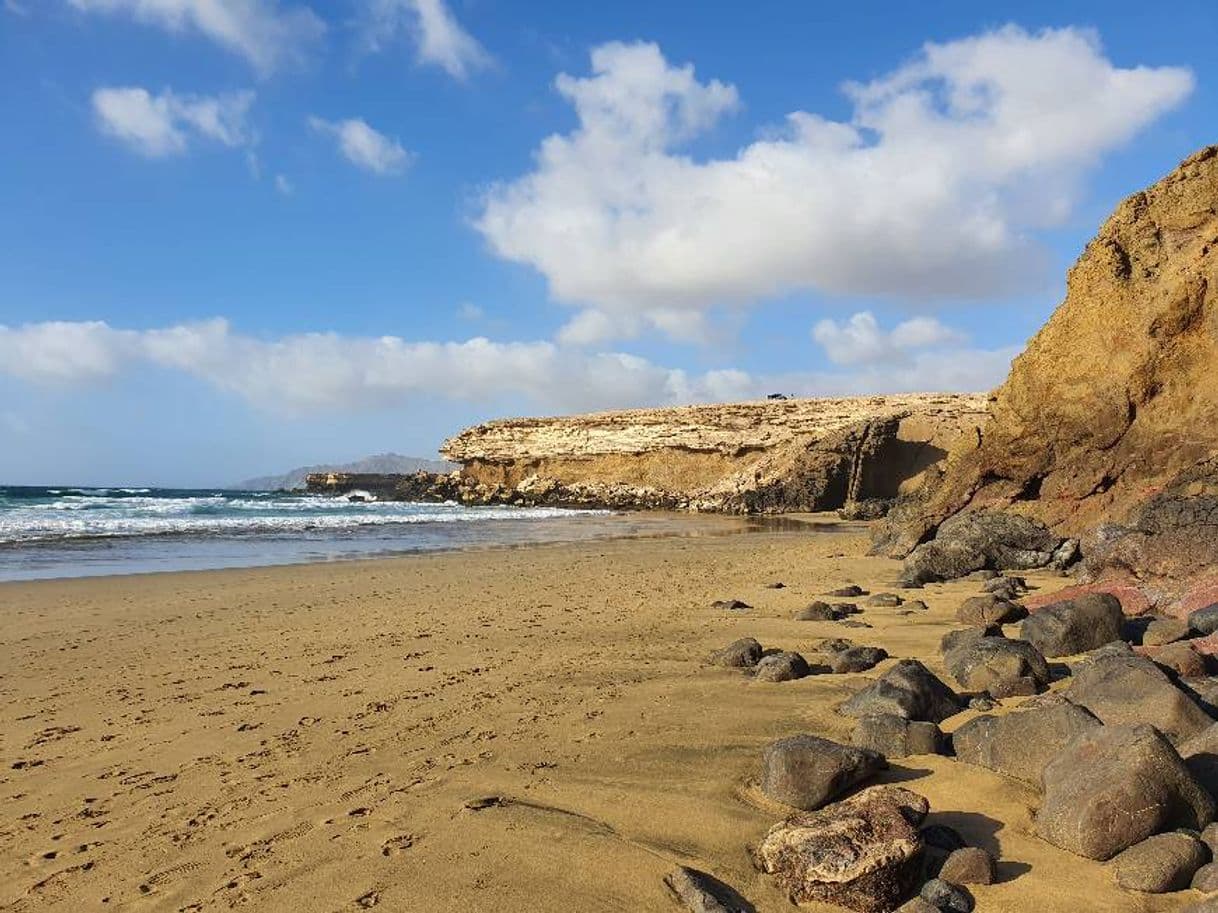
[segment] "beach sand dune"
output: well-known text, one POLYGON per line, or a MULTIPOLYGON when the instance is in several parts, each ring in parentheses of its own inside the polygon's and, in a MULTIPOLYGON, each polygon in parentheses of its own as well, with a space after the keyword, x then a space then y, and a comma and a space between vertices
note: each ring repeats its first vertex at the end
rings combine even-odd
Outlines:
MULTIPOLYGON (((781 815, 750 786, 765 742, 802 731, 847 741, 851 725, 832 708, 875 674, 817 676, 771 685, 704 664, 709 651, 745 635, 766 645, 809 652, 817 638, 845 635, 939 667, 936 647, 972 583, 931 586, 922 594, 931 610, 906 617, 887 607, 866 610, 870 630, 791 620, 795 609, 847 580, 877 589, 894 585, 899 564, 867 556, 862 526, 823 528, 702 538, 640 539, 339 564, 0 585, 0 908, 8 910, 231 910, 608 911, 675 910, 661 879, 678 862, 715 874, 766 912, 792 909, 771 880, 752 869, 748 850, 781 815), (726 597, 755 606, 736 613, 710 607, 726 597)), ((1115 888, 1110 869, 1049 847, 1030 833, 1034 793, 997 775, 935 756, 897 761, 882 780, 903 783, 930 798, 934 821, 999 854, 1001 883, 974 891, 985 913, 1172 910, 1180 899, 1134 897, 1115 888)))

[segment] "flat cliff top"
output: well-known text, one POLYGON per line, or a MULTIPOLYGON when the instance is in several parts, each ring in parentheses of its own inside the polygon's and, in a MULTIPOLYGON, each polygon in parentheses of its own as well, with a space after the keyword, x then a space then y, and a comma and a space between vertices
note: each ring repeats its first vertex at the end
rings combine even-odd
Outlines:
POLYGON ((446 441, 440 449, 445 458, 464 463, 475 461, 502 462, 521 458, 643 453, 671 448, 729 454, 773 448, 796 439, 816 439, 862 421, 898 414, 919 414, 978 419, 986 412, 987 394, 902 394, 839 398, 800 398, 601 412, 562 417, 501 419, 474 426, 446 441))

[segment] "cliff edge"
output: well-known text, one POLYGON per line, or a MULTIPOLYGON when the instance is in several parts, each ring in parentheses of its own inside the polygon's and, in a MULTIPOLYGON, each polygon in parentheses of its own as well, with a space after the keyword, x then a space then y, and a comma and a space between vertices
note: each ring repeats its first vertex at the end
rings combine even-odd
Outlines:
POLYGON ((877 551, 901 558, 935 534, 944 521, 965 512, 996 508, 1037 521, 1058 535, 1080 538, 1088 578, 1132 577, 1154 602, 1169 603, 1181 597, 1180 581, 1218 564, 1218 378, 1213 369, 1218 363, 1218 146, 1197 151, 1161 181, 1121 202, 1069 273, 1065 300, 1013 364, 1009 378, 997 392, 977 441, 959 445, 919 493, 903 499, 876 535, 877 551))

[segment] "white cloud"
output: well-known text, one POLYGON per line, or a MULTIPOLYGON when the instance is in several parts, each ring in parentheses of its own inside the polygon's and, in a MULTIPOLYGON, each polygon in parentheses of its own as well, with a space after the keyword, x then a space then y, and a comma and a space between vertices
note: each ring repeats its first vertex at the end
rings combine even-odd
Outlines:
POLYGON ((62 387, 96 384, 142 364, 185 373, 267 410, 298 414, 393 407, 420 396, 487 402, 506 395, 524 398, 539 412, 748 399, 779 391, 809 396, 928 390, 984 390, 1000 382, 1015 351, 906 346, 909 358, 865 361, 851 371, 755 375, 731 368, 697 374, 658 365, 634 355, 615 352, 591 352, 546 341, 496 342, 480 337, 458 342, 413 342, 390 336, 371 338, 314 332, 267 340, 236 334, 224 319, 148 330, 116 329, 103 322, 50 322, 0 328, 0 373, 34 384, 62 387))
POLYGON ((284 196, 290 196, 295 193, 295 188, 291 181, 284 174, 277 174, 274 179, 274 184, 277 191, 284 196))
POLYGON ((177 95, 168 89, 155 96, 141 87, 106 87, 95 90, 92 96, 92 106, 100 128, 145 156, 160 157, 186 152, 192 135, 214 141, 229 147, 238 147, 252 142, 252 135, 246 121, 255 93, 247 91, 214 96, 177 95))
POLYGON ((403 33, 411 35, 415 44, 418 60, 422 63, 439 66, 455 79, 464 80, 474 71, 489 66, 493 60, 479 42, 463 28, 442 0, 370 0, 364 14, 363 27, 365 49, 374 52, 382 50, 403 33))
POLYGON ((391 139, 373 128, 361 119, 349 119, 338 121, 329 121, 316 117, 310 117, 308 123, 314 130, 334 137, 343 156, 354 165, 379 175, 401 174, 411 164, 412 156, 395 139, 391 139))
POLYGON ((573 105, 580 124, 570 133, 545 137, 537 151, 534 171, 489 189, 475 223, 499 257, 533 266, 545 276, 555 299, 588 311, 563 332, 581 342, 631 334, 648 325, 678 337, 696 331, 704 314, 774 295, 807 289, 837 295, 897 296, 910 300, 997 298, 1045 282, 1046 258, 1033 233, 1069 214, 1082 177, 1109 151, 1123 144, 1190 93, 1194 78, 1185 68, 1117 67, 1106 57, 1093 33, 1069 28, 1034 33, 1010 27, 953 42, 926 45, 914 61, 871 83, 846 86, 854 111, 847 123, 796 110, 783 125, 727 158, 697 160, 683 146, 739 105, 733 86, 696 80, 692 67, 671 66, 654 44, 606 44, 593 50, 590 77, 558 76, 556 90, 573 105))
POLYGON ((30 15, 29 10, 25 5, 17 0, 4 0, 4 7, 5 11, 11 14, 19 16, 24 18, 30 15))
POLYGON ((71 5, 81 11, 125 15, 139 22, 157 26, 173 33, 198 32, 230 51, 242 56, 264 75, 285 65, 298 64, 305 58, 309 49, 326 31, 323 21, 307 7, 286 6, 277 0, 69 0, 71 5))
POLYGON ((957 346, 965 341, 962 334, 929 317, 919 317, 900 323, 889 332, 882 330, 872 312, 864 311, 855 314, 841 324, 829 319, 818 322, 812 330, 813 339, 823 347, 828 358, 835 364, 873 364, 882 362, 907 361, 913 350, 957 346))
POLYGON ((457 309, 457 315, 460 319, 468 321, 479 321, 484 319, 486 315, 483 308, 471 302, 462 302, 457 309))

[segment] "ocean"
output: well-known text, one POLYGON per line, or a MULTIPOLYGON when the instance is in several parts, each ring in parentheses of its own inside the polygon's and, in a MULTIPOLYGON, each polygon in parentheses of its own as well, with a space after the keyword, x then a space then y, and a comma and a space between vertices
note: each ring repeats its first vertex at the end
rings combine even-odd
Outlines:
POLYGON ((740 524, 724 518, 500 506, 468 507, 452 503, 436 504, 366 501, 284 492, 126 487, 0 487, 0 581, 272 565, 359 558, 476 547, 518 545, 644 535, 693 534, 731 530, 740 524))

